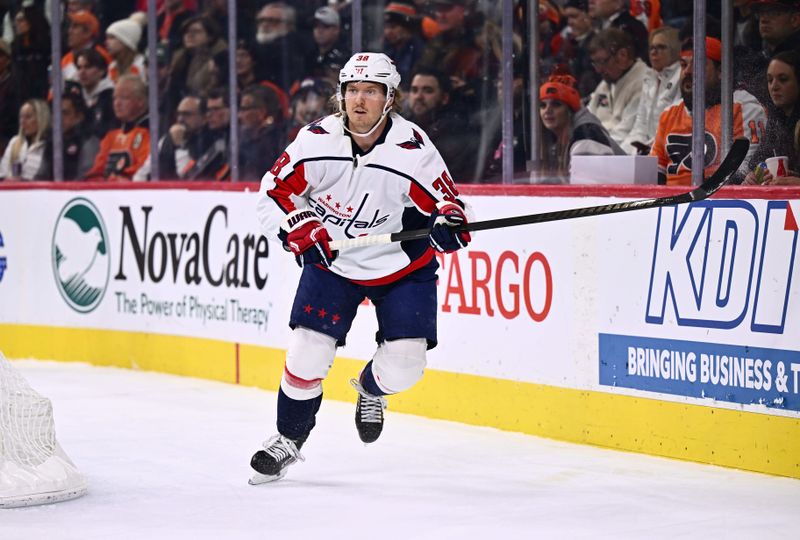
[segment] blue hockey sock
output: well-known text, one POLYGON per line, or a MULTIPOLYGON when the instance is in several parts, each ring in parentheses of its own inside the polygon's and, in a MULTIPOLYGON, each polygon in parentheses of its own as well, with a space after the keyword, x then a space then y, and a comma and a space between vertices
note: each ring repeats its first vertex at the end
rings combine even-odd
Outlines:
POLYGON ((382 396, 387 394, 378 386, 372 371, 372 361, 370 361, 363 371, 360 378, 360 382, 362 386, 366 391, 374 396, 382 396))
POLYGON ((322 395, 312 399, 306 400, 296 400, 289 397, 280 389, 278 394, 277 413, 277 424, 278 432, 284 436, 297 442, 302 445, 315 425, 315 416, 320 407, 322 399, 322 395))

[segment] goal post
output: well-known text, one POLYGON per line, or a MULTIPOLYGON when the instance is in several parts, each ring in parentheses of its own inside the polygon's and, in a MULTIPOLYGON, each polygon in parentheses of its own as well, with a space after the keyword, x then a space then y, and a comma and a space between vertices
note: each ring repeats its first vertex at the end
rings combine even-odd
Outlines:
POLYGON ((17 369, 0 353, 0 509, 53 503, 75 498, 87 493, 86 480, 57 442, 51 401, 33 390, 17 369))

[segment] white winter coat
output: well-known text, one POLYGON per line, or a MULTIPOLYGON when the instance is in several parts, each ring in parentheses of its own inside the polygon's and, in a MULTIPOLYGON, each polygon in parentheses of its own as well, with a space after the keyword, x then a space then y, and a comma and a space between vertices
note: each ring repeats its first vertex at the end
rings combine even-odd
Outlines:
POLYGON ((14 163, 12 163, 11 155, 16 142, 20 136, 16 134, 6 147, 4 154, 0 162, 0 179, 17 180, 33 180, 40 168, 46 146, 43 140, 30 144, 24 138, 18 154, 14 163))
POLYGON ((658 126, 660 115, 667 108, 681 99, 680 88, 680 63, 676 62, 659 72, 649 68, 642 84, 642 93, 633 128, 621 145, 628 154, 636 154, 636 150, 630 143, 635 142, 640 142, 648 145, 652 145, 658 126))
POLYGON ((639 106, 643 82, 649 69, 647 65, 638 58, 630 69, 613 84, 602 80, 591 96, 587 107, 601 122, 615 141, 619 144, 623 142, 633 128, 634 123, 639 106))

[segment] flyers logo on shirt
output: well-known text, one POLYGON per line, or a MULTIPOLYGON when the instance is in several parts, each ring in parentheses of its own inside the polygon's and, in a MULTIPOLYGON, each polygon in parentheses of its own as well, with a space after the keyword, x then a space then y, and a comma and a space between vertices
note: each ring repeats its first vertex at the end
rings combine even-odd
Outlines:
MULTIPOLYGON (((672 133, 667 135, 666 148, 670 163, 667 168, 667 172, 672 175, 676 174, 683 170, 692 170, 692 138, 691 134, 680 134, 672 133)), ((718 146, 712 134, 707 131, 705 133, 705 145, 704 168, 707 167, 716 161, 718 157, 718 146)))

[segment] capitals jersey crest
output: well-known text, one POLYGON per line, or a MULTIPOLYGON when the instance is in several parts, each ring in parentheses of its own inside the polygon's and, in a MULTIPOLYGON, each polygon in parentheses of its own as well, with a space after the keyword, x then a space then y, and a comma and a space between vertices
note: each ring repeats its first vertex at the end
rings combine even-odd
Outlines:
POLYGON ((324 117, 316 120, 311 123, 307 126, 307 130, 315 134, 328 134, 329 132, 323 128, 320 124, 324 117))
POLYGON ((417 131, 416 129, 412 129, 412 137, 410 140, 399 143, 396 145, 405 149, 420 149, 424 144, 422 137, 417 131))

